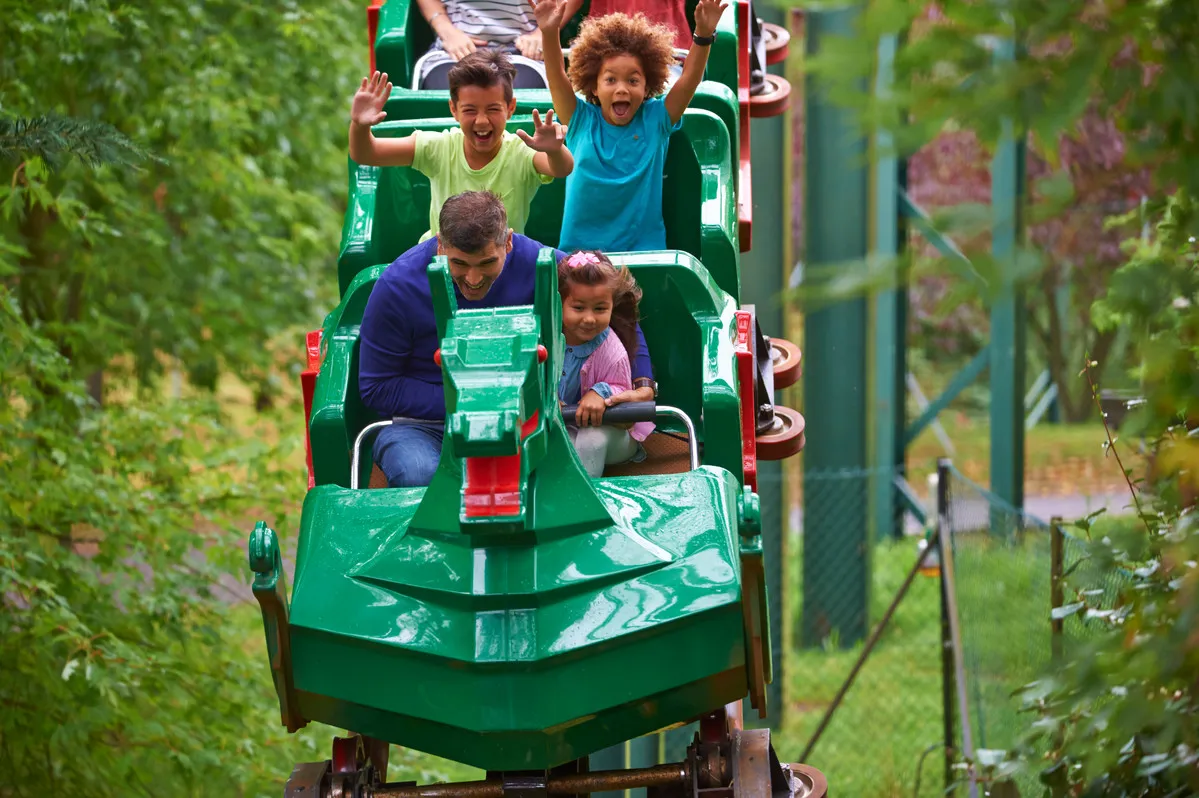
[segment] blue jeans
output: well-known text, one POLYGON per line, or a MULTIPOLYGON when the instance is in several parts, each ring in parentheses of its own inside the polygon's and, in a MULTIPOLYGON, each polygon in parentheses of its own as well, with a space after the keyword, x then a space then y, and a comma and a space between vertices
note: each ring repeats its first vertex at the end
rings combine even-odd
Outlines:
POLYGON ((389 487, 423 487, 428 486, 438 465, 442 445, 444 426, 402 421, 383 428, 377 435, 373 449, 373 457, 387 479, 389 487))

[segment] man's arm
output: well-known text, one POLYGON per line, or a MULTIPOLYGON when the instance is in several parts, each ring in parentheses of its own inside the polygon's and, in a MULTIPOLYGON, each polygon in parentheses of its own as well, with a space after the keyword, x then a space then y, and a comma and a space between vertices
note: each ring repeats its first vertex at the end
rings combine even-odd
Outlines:
POLYGON ((385 73, 376 72, 369 78, 364 78, 352 101, 351 120, 349 132, 349 155, 355 163, 368 166, 410 166, 414 159, 416 144, 416 134, 398 139, 376 139, 369 128, 386 119, 386 113, 383 109, 393 87, 385 73))
POLYGON ((435 384, 406 375, 412 354, 413 333, 408 315, 399 311, 403 304, 398 292, 391 286, 376 284, 364 311, 360 334, 359 390, 363 403, 370 409, 385 417, 403 416, 426 419, 443 419, 445 412, 444 387, 440 382, 435 384))
POLYGON ((638 344, 637 354, 635 362, 631 364, 632 377, 635 379, 640 378, 644 378, 653 379, 652 365, 648 348, 643 333, 639 324, 637 324, 636 329, 638 344))
MULTIPOLYGON (((686 58, 682 74, 672 87, 665 99, 665 106, 670 118, 672 125, 677 125, 690 103, 699 84, 702 80, 709 54, 710 44, 703 44, 693 41, 686 58)), ((699 0, 695 9, 695 37, 710 38, 715 34, 717 24, 727 5, 719 0, 699 0)))

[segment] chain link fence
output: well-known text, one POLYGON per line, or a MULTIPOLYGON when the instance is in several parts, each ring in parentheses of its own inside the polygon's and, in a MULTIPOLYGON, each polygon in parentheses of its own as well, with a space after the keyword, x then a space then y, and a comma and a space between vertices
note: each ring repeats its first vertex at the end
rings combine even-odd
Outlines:
MULTIPOLYGON (((1100 591, 1109 608, 1127 577, 1089 559, 1085 541, 1066 532, 1060 522, 1047 522, 1013 508, 942 461, 923 525, 908 515, 904 538, 879 541, 865 532, 877 479, 893 477, 870 470, 823 473, 803 484, 805 538, 796 546, 787 583, 804 585, 790 601, 796 639, 788 658, 789 706, 782 747, 824 772, 839 794, 865 796, 981 795, 959 765, 964 753, 1008 749, 1018 742, 1031 723, 1013 692, 1044 675, 1059 657, 1097 632, 1100 623, 1081 612, 1055 619, 1052 608, 1077 600, 1079 590, 1100 591), (950 556, 942 559, 938 540, 945 540, 950 556)), ((1041 794, 1035 774, 1022 774, 1015 785, 1024 797, 1041 794)))
POLYGON ((908 535, 898 540, 870 529, 878 481, 896 478, 892 471, 846 469, 805 474, 801 539, 791 548, 799 554, 789 560, 788 584, 803 586, 790 595, 795 644, 788 654, 789 703, 781 746, 791 757, 821 769, 838 796, 935 796, 943 794, 940 589, 935 560, 928 559, 924 570, 915 567, 924 550, 921 523, 908 519, 908 535))

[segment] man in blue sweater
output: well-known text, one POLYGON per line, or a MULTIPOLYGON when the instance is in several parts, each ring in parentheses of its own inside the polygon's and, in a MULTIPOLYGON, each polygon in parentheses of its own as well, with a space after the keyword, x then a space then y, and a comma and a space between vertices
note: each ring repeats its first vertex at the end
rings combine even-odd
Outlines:
MULTIPOLYGON (((432 360, 439 345, 426 270, 436 254, 446 256, 459 308, 486 308, 533 304, 537 254, 544 245, 510 230, 502 201, 491 192, 465 192, 447 199, 440 211, 438 236, 407 250, 388 267, 376 282, 364 311, 360 332, 359 388, 364 405, 383 416, 404 419, 380 430, 372 454, 392 487, 427 486, 438 465, 446 413, 441 369, 432 360)), ((632 367, 635 389, 609 399, 609 404, 653 400, 655 391, 648 352, 638 327, 639 353, 632 367)), ((555 249, 555 257, 560 260, 566 254, 555 249)))

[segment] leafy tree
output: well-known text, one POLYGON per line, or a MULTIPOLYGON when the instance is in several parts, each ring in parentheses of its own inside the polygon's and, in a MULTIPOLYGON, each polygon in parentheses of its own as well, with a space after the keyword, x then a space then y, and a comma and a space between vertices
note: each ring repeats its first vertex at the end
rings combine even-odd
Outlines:
MULTIPOLYGON (((245 540, 255 518, 265 518, 285 536, 293 527, 304 485, 298 406, 238 424, 213 396, 164 402, 154 380, 171 357, 181 359, 195 384, 211 387, 222 370, 262 383, 275 362, 269 343, 329 304, 345 179, 344 106, 364 56, 361 6, 348 0, 322 4, 209 2, 27 4, 0 0, 0 65, 0 466, 0 795, 277 795, 294 762, 327 758, 330 729, 316 725, 290 736, 281 727, 256 605, 246 601, 245 540), (102 368, 122 390, 134 381, 142 392, 114 391, 102 407, 87 392, 84 379, 102 368)), ((392 755, 393 777, 439 778, 426 757, 402 750, 392 755)))
MULTIPOLYGON (((835 87, 835 97, 860 111, 868 129, 887 128, 907 155, 948 129, 969 129, 987 151, 1010 122, 1015 136, 1027 137, 1047 174, 1068 175, 1076 190, 1099 205, 1087 212, 1081 251, 1103 281, 1101 298, 1090 307, 1092 343, 1119 330, 1127 336, 1137 380, 1147 400, 1120 426, 1124 436, 1142 440, 1155 456, 1150 474, 1126 473, 1142 526, 1091 541, 1087 559, 1069 578, 1075 594, 1057 615, 1085 614, 1100 630, 1093 642, 1075 649, 1050 678, 1029 687, 1023 696, 1031 713, 1029 739, 993 772, 997 778, 1022 768, 1038 771, 1051 796, 1178 796, 1199 793, 1199 644, 1199 530, 1195 525, 1199 480, 1199 207, 1199 88, 1192 79, 1199 64, 1199 6, 1189 0, 1071 2, 1067 0, 942 1, 921 25, 924 8, 899 0, 874 0, 854 37, 832 42, 808 66, 835 87), (895 92, 882 99, 865 93, 878 36, 909 32, 898 48, 895 92), (1124 192, 1132 186, 1148 197, 1144 210, 1123 214, 1124 192), (1004 41, 1016 42, 1020 57, 1009 61, 998 56, 1004 41), (1110 149, 1123 146, 1123 175, 1114 175, 1110 149), (1096 581, 1123 577, 1123 585, 1097 592, 1096 581), (1116 255, 1112 235, 1126 240, 1116 255)), ((1029 192, 1026 217, 1034 225, 1053 217, 1064 194, 1062 177, 1042 181, 1029 192)), ((1094 374, 1101 365, 1090 353, 1078 364, 1092 400, 1099 387, 1094 374)), ((1053 250, 1051 226, 1025 243, 1030 255, 1053 250)), ((1024 281, 1040 279, 1041 271, 989 263, 1024 281)))
POLYGON ((226 367, 264 383, 272 352, 263 344, 298 320, 316 316, 314 300, 330 283, 344 191, 344 106, 363 55, 361 7, 347 0, 323 4, 248 4, 223 0, 198 5, 177 0, 130 6, 110 0, 45 7, 0 0, 0 41, 21 43, 0 52, 0 111, 7 115, 0 156, 13 171, 0 185, 0 278, 16 292, 23 317, 49 337, 81 375, 112 367, 121 355, 144 383, 163 370, 163 355, 180 359, 195 383, 210 386, 226 367), (104 123, 138 146, 109 145, 86 129, 104 123), (110 156, 143 148, 157 157, 134 166, 110 156), (87 154, 89 146, 108 164, 96 169, 66 153, 87 154), (23 135, 26 146, 10 143, 23 135))

